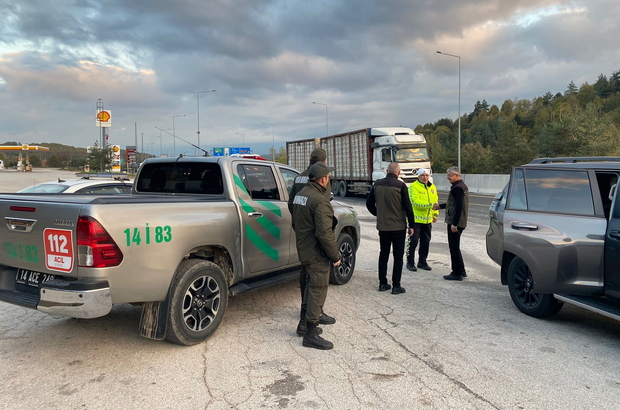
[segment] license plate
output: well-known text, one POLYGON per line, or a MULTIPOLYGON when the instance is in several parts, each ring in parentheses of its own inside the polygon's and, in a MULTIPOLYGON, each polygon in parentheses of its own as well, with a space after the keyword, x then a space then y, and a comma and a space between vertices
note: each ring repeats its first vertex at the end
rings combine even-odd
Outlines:
POLYGON ((55 275, 29 270, 19 268, 16 274, 16 281, 17 283, 31 286, 35 287, 39 287, 41 283, 49 281, 55 279, 55 275))

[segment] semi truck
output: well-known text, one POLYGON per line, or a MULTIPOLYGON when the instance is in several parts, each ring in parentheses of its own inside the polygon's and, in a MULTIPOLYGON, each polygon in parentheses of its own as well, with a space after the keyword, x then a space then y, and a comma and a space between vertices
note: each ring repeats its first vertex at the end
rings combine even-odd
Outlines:
POLYGON ((311 151, 319 146, 327 151, 327 166, 334 168, 331 174, 332 182, 332 193, 343 197, 355 194, 368 194, 374 181, 385 177, 387 167, 392 161, 400 164, 401 172, 400 177, 408 185, 417 179, 416 173, 419 168, 427 168, 431 174, 431 162, 430 150, 424 136, 406 127, 382 127, 378 128, 366 128, 320 138, 291 141, 287 142, 287 152, 288 164, 294 168, 302 170, 308 167, 311 151))

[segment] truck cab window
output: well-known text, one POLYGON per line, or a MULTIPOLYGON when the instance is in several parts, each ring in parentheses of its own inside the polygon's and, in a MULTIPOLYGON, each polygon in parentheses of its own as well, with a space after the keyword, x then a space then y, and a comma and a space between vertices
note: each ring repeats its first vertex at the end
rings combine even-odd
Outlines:
POLYGON ((299 175, 298 173, 288 169, 282 168, 280 168, 281 173, 285 181, 287 191, 290 195, 290 193, 294 184, 295 178, 299 175))
POLYGON ((261 166, 245 164, 245 165, 240 164, 237 168, 237 172, 250 196, 255 200, 279 200, 281 199, 271 167, 267 166, 261 166))
POLYGON ((390 149, 383 149, 382 152, 382 161, 387 162, 392 162, 392 150, 390 149))
POLYGON ((395 162, 403 163, 414 162, 422 162, 429 161, 429 156, 426 147, 421 147, 419 148, 404 148, 396 150, 395 155, 395 162))
POLYGON ((220 166, 215 163, 207 163, 199 162, 193 163, 189 162, 187 163, 167 163, 163 165, 158 163, 145 164, 139 176, 138 184, 136 185, 139 192, 161 192, 177 194, 181 193, 190 194, 210 194, 221 195, 224 191, 220 166))

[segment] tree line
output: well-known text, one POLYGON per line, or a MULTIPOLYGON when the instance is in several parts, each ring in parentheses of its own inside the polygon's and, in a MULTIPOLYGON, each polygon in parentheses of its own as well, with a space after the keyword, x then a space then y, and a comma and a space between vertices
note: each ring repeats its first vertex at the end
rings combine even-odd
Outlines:
MULTIPOLYGON (((608 77, 601 73, 594 84, 584 83, 578 88, 572 80, 564 92, 553 94, 549 92, 538 98, 506 100, 500 107, 488 104, 485 100, 476 102, 473 111, 461 115, 461 167, 463 173, 476 174, 510 173, 512 166, 524 164, 539 157, 592 156, 620 156, 620 143, 618 132, 620 125, 620 69, 608 77)), ((417 126, 414 131, 424 134, 430 146, 434 170, 441 172, 457 163, 458 120, 444 118, 435 122, 417 126)))
MULTIPOLYGON (((13 167, 17 165, 20 154, 24 160, 27 158, 31 165, 36 168, 41 167, 46 167, 82 171, 85 165, 89 165, 92 170, 98 170, 103 163, 104 167, 109 168, 112 160, 111 151, 100 149, 97 141, 95 141, 89 153, 86 148, 81 148, 55 143, 31 143, 28 145, 40 145, 49 148, 49 151, 8 151, 0 152, 0 159, 4 161, 6 167, 13 167)), ((21 145, 23 144, 13 141, 8 141, 1 145, 21 145)), ((122 154, 125 154, 123 149, 122 154)))
MULTIPOLYGON (((620 69, 609 76, 600 74, 594 84, 584 83, 578 88, 572 80, 564 92, 548 93, 536 98, 507 100, 500 106, 487 104, 486 100, 476 102, 472 112, 461 115, 461 167, 463 173, 476 174, 510 173, 512 166, 524 164, 538 157, 591 156, 620 156, 620 140, 618 134, 620 127, 620 69)), ((49 147, 51 151, 28 154, 31 164, 36 167, 41 166, 70 169, 80 169, 87 164, 94 170, 110 161, 106 152, 100 149, 95 141, 95 149, 87 154, 86 149, 53 143, 34 144, 49 147)), ((458 119, 442 118, 435 122, 417 126, 414 131, 424 134, 430 146, 434 170, 441 173, 449 167, 457 164, 458 119)), ((8 167, 17 164, 18 153, 6 151, 0 155, 8 167)), ((286 163, 286 149, 282 147, 275 152, 276 162, 286 163)), ((18 143, 9 141, 4 145, 18 145, 18 143)))

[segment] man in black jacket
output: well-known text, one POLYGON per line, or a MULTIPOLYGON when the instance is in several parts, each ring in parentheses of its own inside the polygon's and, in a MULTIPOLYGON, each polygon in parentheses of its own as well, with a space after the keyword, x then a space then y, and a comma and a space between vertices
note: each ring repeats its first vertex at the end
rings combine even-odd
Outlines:
POLYGON ((401 286, 401 281, 406 235, 411 236, 414 232, 414 216, 406 184, 397 178, 400 173, 400 167, 398 163, 389 163, 387 170, 387 174, 385 178, 377 180, 373 186, 367 199, 366 206, 370 213, 377 217, 376 227, 379 232, 380 242, 380 252, 378 265, 379 291, 384 291, 392 289, 392 294, 405 293, 405 288, 401 286), (393 247, 393 256, 392 287, 387 282, 387 267, 390 251, 393 247))
POLYGON ((450 274, 442 277, 447 280, 460 281, 467 276, 464 265, 462 255, 460 249, 460 241, 461 235, 467 224, 469 196, 469 191, 467 186, 461 178, 459 167, 452 166, 447 171, 447 178, 452 184, 447 202, 435 207, 437 209, 446 209, 445 222, 447 225, 447 234, 449 247, 451 258, 451 266, 452 270, 450 274))

